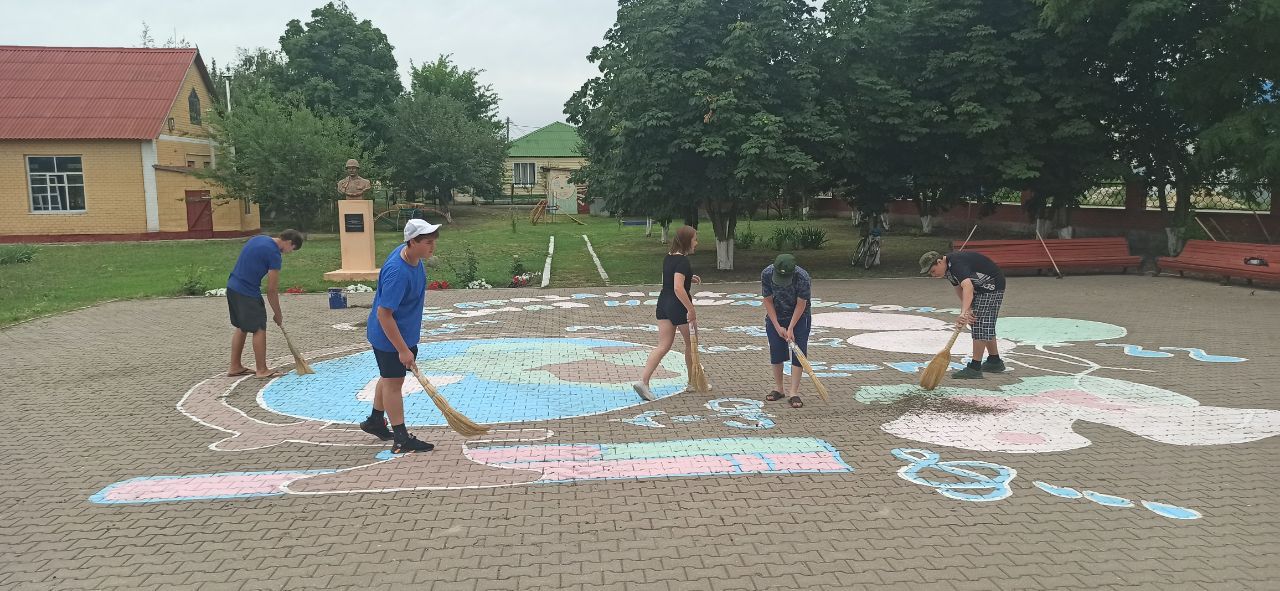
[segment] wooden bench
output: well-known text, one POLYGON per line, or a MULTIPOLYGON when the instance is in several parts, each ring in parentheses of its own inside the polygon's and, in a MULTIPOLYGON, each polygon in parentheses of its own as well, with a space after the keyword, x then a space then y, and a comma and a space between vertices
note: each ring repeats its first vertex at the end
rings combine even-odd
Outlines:
MULTIPOLYGON (((1093 270, 1118 269, 1126 273, 1129 267, 1140 268, 1142 257, 1130 254, 1127 240, 1122 237, 1104 238, 1054 239, 1045 240, 1043 247, 1039 240, 993 240, 971 241, 964 246, 964 250, 980 252, 990 258, 1004 270, 1024 269, 1052 270, 1055 262, 1059 269, 1093 270), (1046 252, 1045 247, 1052 253, 1052 262, 1046 252)), ((960 250, 962 241, 952 242, 952 250, 960 250)))
POLYGON ((1158 257, 1157 262, 1157 274, 1164 269, 1177 270, 1181 276, 1187 271, 1223 277, 1224 281, 1233 278, 1244 278, 1250 283, 1255 279, 1263 281, 1280 283, 1280 245, 1269 245, 1250 243, 1228 242, 1218 242, 1203 240, 1189 240, 1180 254, 1176 257, 1158 257), (1250 258, 1262 259, 1267 265, 1249 265, 1244 262, 1250 258))

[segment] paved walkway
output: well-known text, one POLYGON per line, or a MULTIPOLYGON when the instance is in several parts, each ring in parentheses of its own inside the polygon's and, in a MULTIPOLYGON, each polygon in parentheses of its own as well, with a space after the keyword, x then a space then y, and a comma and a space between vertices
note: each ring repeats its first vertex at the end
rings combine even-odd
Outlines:
MULTIPOLYGON (((628 388, 655 337, 649 291, 432 291, 420 364, 456 408, 495 430, 471 442, 451 434, 426 395, 410 387, 408 421, 437 451, 398 458, 350 424, 367 413, 374 367, 359 327, 367 309, 328 310, 325 295, 286 296, 287 322, 318 373, 271 381, 226 377, 226 304, 216 298, 114 303, 0 330, 0 471, 0 588, 173 589, 550 589, 1153 588, 1263 588, 1280 578, 1280 436, 1276 313, 1280 293, 1170 278, 1111 277, 1012 278, 999 331, 1013 372, 972 383, 949 381, 928 397, 912 386, 955 318, 953 291, 944 282, 924 279, 818 282, 811 356, 833 397, 822 403, 808 387, 803 410, 761 401, 771 385, 755 285, 713 285, 700 296, 702 358, 715 390, 680 394, 686 378, 681 356, 672 353, 653 382, 660 400, 643 404, 628 388)), ((278 332, 271 333, 272 357, 292 364, 278 332)))

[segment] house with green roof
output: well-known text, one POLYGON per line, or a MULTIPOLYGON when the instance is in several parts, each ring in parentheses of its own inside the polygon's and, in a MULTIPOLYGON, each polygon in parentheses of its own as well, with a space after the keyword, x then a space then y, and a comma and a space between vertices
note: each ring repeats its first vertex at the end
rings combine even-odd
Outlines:
POLYGON ((505 192, 517 202, 525 201, 532 203, 544 198, 561 213, 579 213, 578 198, 581 188, 569 181, 571 174, 587 163, 580 150, 581 141, 574 127, 561 122, 555 122, 514 140, 510 145, 505 163, 504 180, 505 192))

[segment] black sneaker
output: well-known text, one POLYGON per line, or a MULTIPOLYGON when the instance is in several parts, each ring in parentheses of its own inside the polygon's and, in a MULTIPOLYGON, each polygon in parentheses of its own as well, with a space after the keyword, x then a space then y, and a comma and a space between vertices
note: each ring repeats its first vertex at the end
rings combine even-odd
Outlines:
POLYGON ((368 418, 359 424, 361 430, 378 438, 383 441, 388 441, 393 439, 392 431, 386 426, 385 421, 376 421, 368 418))
POLYGON ((392 454, 397 454, 430 451, 434 449, 434 445, 430 443, 422 441, 411 435, 406 440, 394 443, 391 449, 392 454))
POLYGON ((981 368, 982 372, 999 373, 1006 371, 1006 367, 1002 359, 996 359, 994 360, 988 359, 981 364, 981 368))
POLYGON ((951 377, 955 379, 980 379, 984 376, 982 370, 974 368, 970 366, 966 366, 966 367, 953 373, 951 377))

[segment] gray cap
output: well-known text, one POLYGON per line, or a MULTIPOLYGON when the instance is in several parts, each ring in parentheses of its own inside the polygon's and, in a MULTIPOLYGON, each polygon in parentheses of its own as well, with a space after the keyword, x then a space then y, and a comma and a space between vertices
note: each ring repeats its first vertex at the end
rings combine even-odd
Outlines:
POLYGON ((920 270, 920 274, 925 275, 929 274, 930 270, 938 260, 942 259, 943 255, 936 251, 929 251, 922 255, 919 260, 920 270))

